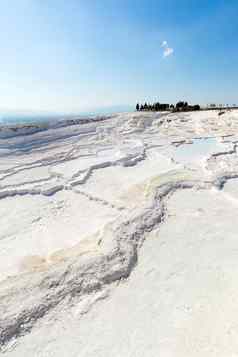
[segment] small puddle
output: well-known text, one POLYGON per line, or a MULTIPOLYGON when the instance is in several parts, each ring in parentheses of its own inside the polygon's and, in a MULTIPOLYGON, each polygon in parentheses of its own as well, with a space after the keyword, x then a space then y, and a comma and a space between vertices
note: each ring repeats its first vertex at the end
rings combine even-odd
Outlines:
POLYGON ((172 158, 177 162, 184 163, 184 164, 203 160, 203 159, 212 155, 212 154, 228 150, 229 150, 233 147, 228 143, 223 143, 219 142, 216 138, 200 138, 198 139, 193 139, 193 143, 189 144, 183 144, 178 147, 173 147, 171 154, 172 158))

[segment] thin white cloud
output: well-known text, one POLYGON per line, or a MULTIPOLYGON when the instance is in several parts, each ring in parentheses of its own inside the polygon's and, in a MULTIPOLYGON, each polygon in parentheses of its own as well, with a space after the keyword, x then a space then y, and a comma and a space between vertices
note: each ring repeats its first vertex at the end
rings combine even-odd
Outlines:
POLYGON ((174 49, 168 46, 168 45, 167 41, 163 41, 161 45, 161 46, 163 49, 163 57, 167 57, 173 54, 174 53, 174 49))
POLYGON ((166 57, 167 57, 173 54, 174 50, 175 49, 167 47, 164 49, 163 56, 166 57))

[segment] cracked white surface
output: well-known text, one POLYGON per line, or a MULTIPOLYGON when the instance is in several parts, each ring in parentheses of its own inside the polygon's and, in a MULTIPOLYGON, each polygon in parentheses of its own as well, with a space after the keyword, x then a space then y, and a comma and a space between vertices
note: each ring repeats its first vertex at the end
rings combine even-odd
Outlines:
POLYGON ((0 138, 0 258, 0 343, 6 355, 21 356, 153 356, 159 354, 166 356, 220 356, 238 354, 235 338, 237 331, 234 318, 237 303, 229 298, 237 293, 236 280, 237 229, 235 223, 238 195, 235 183, 238 176, 236 147, 238 124, 238 111, 231 111, 220 117, 216 111, 208 112, 169 114, 141 113, 121 114, 95 122, 53 125, 48 128, 28 128, 33 134, 26 135, 28 129, 16 128, 16 137, 8 127, 6 136, 2 128, 0 138), (199 329, 203 320, 207 328, 199 329), (125 283, 117 285, 122 279, 126 279, 125 283))

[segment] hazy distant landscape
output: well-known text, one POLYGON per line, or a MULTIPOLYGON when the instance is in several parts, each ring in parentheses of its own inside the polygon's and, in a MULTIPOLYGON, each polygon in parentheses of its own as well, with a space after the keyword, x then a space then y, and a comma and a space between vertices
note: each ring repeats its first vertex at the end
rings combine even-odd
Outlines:
POLYGON ((58 113, 35 111, 0 111, 0 125, 19 124, 32 123, 49 121, 56 120, 68 119, 82 117, 82 118, 89 117, 93 117, 99 115, 108 115, 120 112, 126 112, 133 111, 133 106, 116 106, 100 108, 95 108, 89 111, 83 111, 76 113, 58 113))

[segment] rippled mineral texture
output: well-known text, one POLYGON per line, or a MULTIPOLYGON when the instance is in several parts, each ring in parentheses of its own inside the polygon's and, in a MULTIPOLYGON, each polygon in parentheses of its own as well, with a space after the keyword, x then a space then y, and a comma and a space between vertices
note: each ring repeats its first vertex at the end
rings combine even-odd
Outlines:
POLYGON ((82 357, 215 356, 238 356, 238 326, 237 322, 238 270, 238 158, 237 153, 238 131, 238 111, 233 110, 219 116, 217 111, 205 111, 190 113, 137 113, 121 114, 90 120, 77 120, 51 124, 0 128, 0 349, 5 356, 44 357, 53 356, 82 357))

